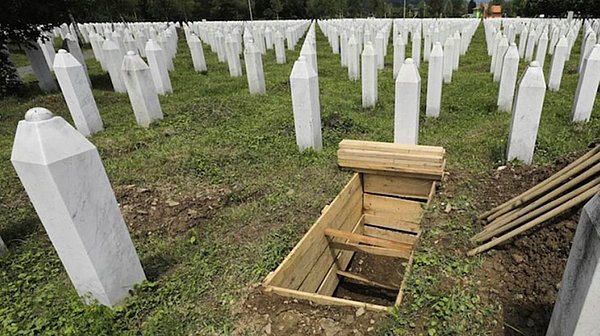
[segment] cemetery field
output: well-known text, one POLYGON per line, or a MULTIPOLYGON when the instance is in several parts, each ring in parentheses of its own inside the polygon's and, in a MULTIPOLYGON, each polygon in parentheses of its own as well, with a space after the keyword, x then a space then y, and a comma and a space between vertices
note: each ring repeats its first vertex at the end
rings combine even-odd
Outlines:
MULTIPOLYGON (((512 197, 561 168, 600 136, 599 100, 589 123, 571 124, 570 113, 578 78, 577 69, 581 39, 576 42, 558 93, 547 91, 532 167, 504 162, 511 116, 496 110, 498 87, 492 80, 482 24, 449 84, 443 86, 441 117, 429 120, 424 117, 428 63, 421 63, 422 93, 419 144, 443 146, 447 153, 447 177, 430 208, 426 209, 425 226, 401 307, 387 315, 367 313, 358 317, 348 308, 317 308, 305 303, 262 296, 257 285, 274 270, 352 175, 337 166, 337 145, 343 138, 393 142, 394 82, 392 78, 393 47, 390 43, 383 70, 379 71, 379 101, 374 109, 361 108, 361 82, 351 82, 318 27, 317 36, 323 151, 297 152, 288 78, 301 45, 287 52, 287 65, 276 65, 273 49, 263 56, 267 95, 249 96, 246 76, 231 78, 226 65, 204 44, 208 73, 195 73, 184 37, 180 36, 174 72, 170 72, 174 93, 159 98, 165 118, 146 129, 137 126, 127 95, 114 93, 108 76, 94 59, 87 60, 95 98, 106 129, 89 138, 98 148, 148 279, 116 310, 81 303, 9 160, 17 123, 32 106, 43 106, 73 123, 61 93, 43 94, 32 84, 22 96, 0 100, 0 232, 10 252, 0 258, 0 331, 7 335, 118 335, 261 334, 267 324, 265 314, 273 315, 292 305, 296 315, 274 316, 272 329, 289 334, 312 331, 299 323, 308 319, 314 327, 333 317, 345 320, 336 327, 350 335, 356 329, 363 334, 504 335, 503 327, 536 335, 545 329, 568 253, 569 233, 547 228, 515 240, 515 245, 494 256, 465 257, 466 251, 473 247, 468 240, 479 229, 472 220, 492 203, 512 197), (526 270, 518 268, 517 251, 531 261, 526 270), (547 259, 540 257, 539 251, 547 251, 547 259)), ((570 213, 562 218, 565 231, 577 214, 570 213)))

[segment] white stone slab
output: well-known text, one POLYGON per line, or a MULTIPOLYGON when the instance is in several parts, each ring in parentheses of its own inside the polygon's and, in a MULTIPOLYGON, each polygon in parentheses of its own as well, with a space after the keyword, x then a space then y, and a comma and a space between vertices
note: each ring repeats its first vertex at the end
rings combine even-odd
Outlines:
POLYGON ((429 63, 427 87, 426 115, 429 117, 439 117, 441 106, 442 88, 443 76, 444 56, 442 47, 440 43, 436 42, 429 56, 429 63))
POLYGON ((378 60, 371 42, 366 42, 362 55, 362 104, 363 108, 370 108, 376 105, 378 93, 378 60))
POLYGON ((42 108, 35 108, 28 111, 24 121, 20 121, 17 128, 11 161, 78 294, 88 302, 92 299, 111 307, 122 301, 133 287, 146 279, 130 237, 96 147, 60 117, 54 117, 50 111, 42 108))
POLYGON ((163 119, 163 115, 157 93, 155 88, 150 69, 138 54, 132 51, 128 51, 123 61, 121 69, 131 104, 138 124, 143 127, 148 127, 154 121, 163 119))
POLYGON ((512 113, 512 119, 508 142, 507 157, 508 162, 514 159, 522 160, 526 165, 532 163, 538 129, 544 101, 546 88, 543 71, 537 62, 533 61, 529 66, 520 82, 516 96, 512 113))
POLYGON ((322 150, 322 144, 319 90, 318 76, 304 57, 300 57, 294 64, 290 77, 290 81, 296 137, 296 142, 301 152, 308 148, 312 148, 315 150, 322 150))
POLYGON ((81 134, 87 137, 103 129, 103 124, 96 103, 89 85, 87 76, 83 67, 74 56, 62 49, 61 48, 55 57, 54 64, 54 70, 67 105, 76 127, 81 134))
POLYGON ((565 270, 562 278, 561 285, 548 328, 546 336, 586 336, 597 335, 600 330, 600 320, 597 315, 600 310, 600 194, 597 194, 583 207, 565 270))
POLYGON ((394 133, 394 142, 402 144, 418 144, 419 122, 420 97, 421 87, 421 79, 417 68, 412 59, 407 58, 400 70, 395 83, 395 110, 394 133))

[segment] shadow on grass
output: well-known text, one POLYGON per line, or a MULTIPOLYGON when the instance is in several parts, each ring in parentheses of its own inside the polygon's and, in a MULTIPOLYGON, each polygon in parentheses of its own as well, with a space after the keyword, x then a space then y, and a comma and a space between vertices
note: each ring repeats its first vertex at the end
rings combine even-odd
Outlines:
POLYGON ((5 243, 10 250, 12 246, 18 245, 22 242, 28 240, 30 236, 31 236, 40 229, 40 224, 39 219, 35 216, 29 216, 20 221, 9 222, 11 224, 6 225, 2 231, 0 231, 0 235, 5 243))
POLYGON ((105 91, 109 91, 113 92, 114 90, 109 76, 107 72, 103 74, 99 75, 91 75, 90 77, 90 81, 91 79, 93 89, 95 89, 105 91))
POLYGON ((142 265, 145 273, 149 281, 156 281, 163 275, 169 271, 177 262, 175 258, 169 254, 165 254, 162 250, 161 252, 146 257, 141 260, 142 265))

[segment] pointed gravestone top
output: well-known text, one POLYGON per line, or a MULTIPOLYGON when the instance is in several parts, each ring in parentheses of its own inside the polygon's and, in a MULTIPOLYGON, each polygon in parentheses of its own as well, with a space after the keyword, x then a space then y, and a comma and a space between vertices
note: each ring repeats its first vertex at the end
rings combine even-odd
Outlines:
POLYGON ((420 80, 420 76, 414 62, 413 58, 407 58, 404 62, 403 66, 401 67, 396 81, 407 83, 418 83, 420 80))
POLYGON ((74 56, 73 56, 65 50, 64 49, 60 49, 55 57, 53 67, 67 68, 76 67, 80 67, 81 65, 74 56))
POLYGON ((307 60, 304 56, 300 56, 294 65, 291 73, 290 78, 308 79, 311 78, 316 77, 317 75, 312 67, 308 64, 307 60))

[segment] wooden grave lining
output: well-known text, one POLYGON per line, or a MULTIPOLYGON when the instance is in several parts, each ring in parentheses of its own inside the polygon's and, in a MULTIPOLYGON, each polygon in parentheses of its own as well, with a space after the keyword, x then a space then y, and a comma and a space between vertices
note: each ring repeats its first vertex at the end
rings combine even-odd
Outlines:
POLYGON ((375 311, 386 311, 389 307, 357 301, 332 297, 342 277, 351 278, 368 285, 390 289, 388 285, 346 271, 355 252, 362 252, 402 259, 407 263, 402 283, 398 289, 395 305, 400 304, 416 246, 421 233, 422 206, 430 202, 435 192, 435 183, 442 177, 445 164, 443 147, 415 146, 348 140, 343 140, 338 151, 339 166, 351 168, 358 171, 330 204, 324 208, 318 219, 278 267, 264 279, 264 292, 313 301, 320 304, 341 305, 360 307, 375 311))

